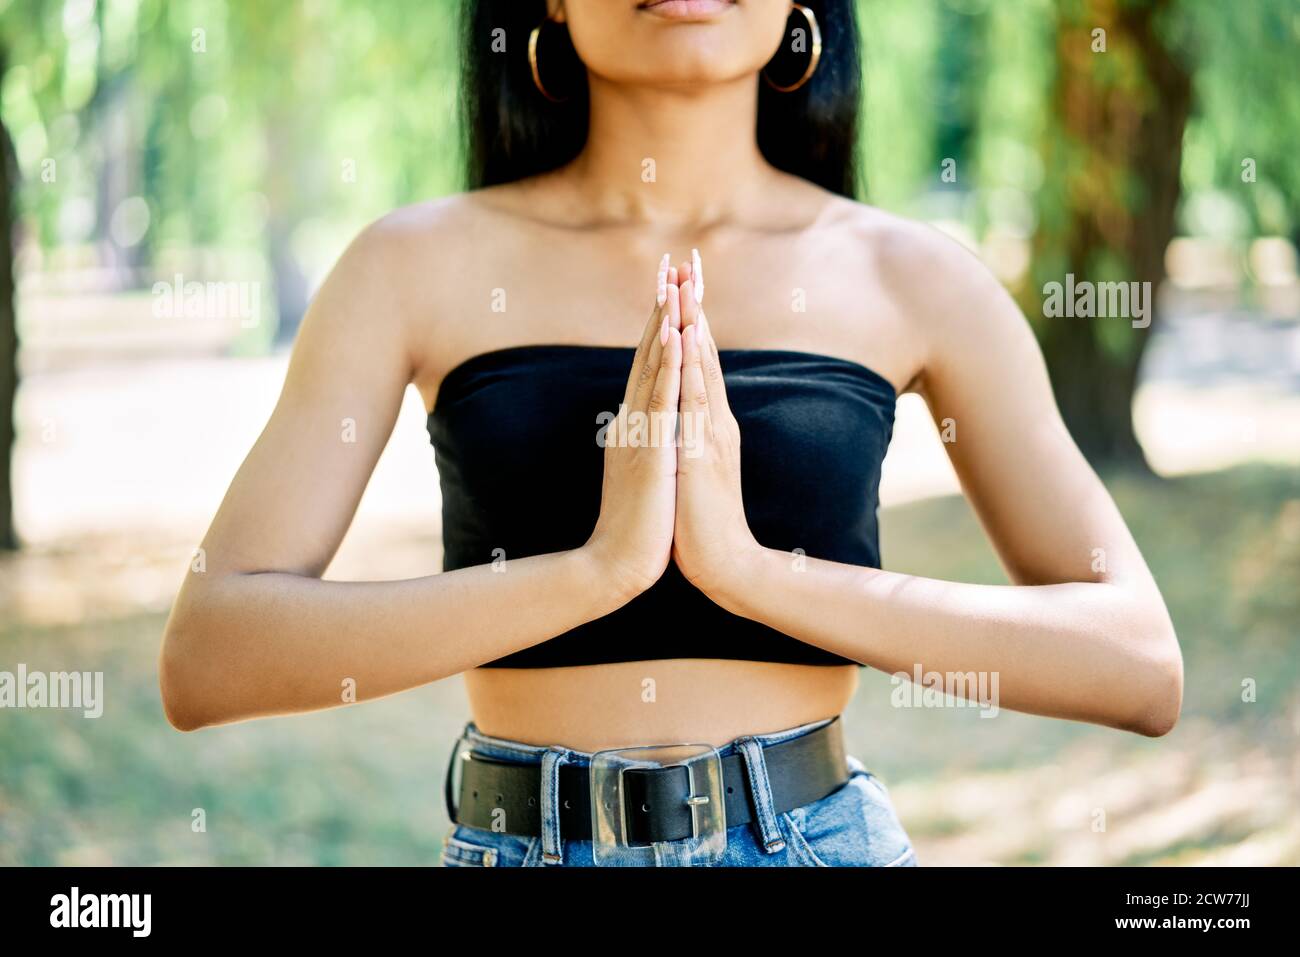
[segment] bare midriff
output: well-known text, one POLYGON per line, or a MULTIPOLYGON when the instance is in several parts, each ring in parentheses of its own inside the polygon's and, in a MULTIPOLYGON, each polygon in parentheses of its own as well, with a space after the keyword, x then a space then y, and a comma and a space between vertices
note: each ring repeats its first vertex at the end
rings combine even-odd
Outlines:
POLYGON ((667 743, 705 743, 718 747, 740 736, 771 733, 841 714, 857 687, 857 666, 822 666, 719 659, 670 659, 539 669, 478 668, 464 674, 474 721, 481 733, 536 745, 554 745, 584 751, 667 743))

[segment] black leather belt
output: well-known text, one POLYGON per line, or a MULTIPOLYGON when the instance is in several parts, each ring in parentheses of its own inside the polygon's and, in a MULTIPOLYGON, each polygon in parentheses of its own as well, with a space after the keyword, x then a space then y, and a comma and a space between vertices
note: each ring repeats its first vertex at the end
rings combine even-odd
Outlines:
MULTIPOLYGON (((541 835, 541 764, 521 763, 475 753, 471 745, 463 751, 454 748, 445 786, 449 815, 456 823, 513 834, 541 835), (458 804, 451 806, 452 778, 458 753, 471 756, 463 761, 458 804)), ((839 716, 826 725, 792 739, 766 746, 763 753, 776 814, 822 799, 841 787, 849 777, 839 716)), ((624 815, 628 843, 634 845, 683 840, 692 836, 692 810, 685 800, 691 796, 688 769, 680 764, 656 768, 634 768, 623 772, 624 815)), ((584 765, 566 764, 559 767, 560 835, 565 839, 592 840, 590 769, 584 765)), ((755 818, 744 754, 739 751, 721 759, 726 828, 748 823, 755 818)))

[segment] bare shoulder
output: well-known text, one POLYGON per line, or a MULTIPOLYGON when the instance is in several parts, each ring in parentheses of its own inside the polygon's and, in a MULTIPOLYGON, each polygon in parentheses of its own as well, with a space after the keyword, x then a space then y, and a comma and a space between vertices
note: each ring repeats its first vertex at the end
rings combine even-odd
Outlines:
POLYGON ((889 289, 919 322, 941 322, 957 313, 968 312, 971 307, 1000 297, 1005 291, 998 279, 972 251, 955 238, 933 225, 893 214, 859 202, 842 199, 836 211, 856 239, 855 247, 865 257, 866 265, 888 285, 889 289))
POLYGON ((1033 338, 1027 321, 1003 284, 972 250, 937 227, 842 198, 829 212, 851 239, 851 245, 866 271, 876 279, 889 310, 908 325, 924 353, 923 371, 931 374, 947 363, 969 355, 971 348, 1002 344, 1022 346, 1033 338))
POLYGON ((481 204, 475 201, 474 194, 462 193, 399 207, 372 221, 361 230, 350 245, 348 253, 375 269, 388 270, 390 275, 403 270, 415 269, 422 274, 436 278, 436 261, 429 255, 446 249, 446 245, 473 228, 482 215, 481 204))
POLYGON ((373 221, 361 230, 349 250, 356 258, 396 279, 401 272, 418 281, 415 288, 428 292, 428 286, 454 277, 453 268, 459 273, 455 251, 467 245, 487 240, 499 242, 529 222, 529 211, 535 209, 538 198, 549 192, 535 178, 461 193, 399 207, 373 221))
POLYGON ((502 286, 514 264, 527 261, 537 229, 538 197, 546 194, 532 179, 410 204, 390 211, 362 228, 343 254, 322 291, 323 296, 332 285, 341 289, 337 298, 351 315, 373 316, 375 332, 390 331, 401 343, 411 380, 430 404, 443 374, 460 357, 481 350, 473 324, 464 323, 468 294, 502 286))
POLYGON ((503 198, 484 196, 491 191, 461 193, 399 207, 370 222, 356 234, 338 260, 322 292, 335 285, 347 300, 366 302, 372 315, 377 307, 413 332, 411 342, 428 342, 430 329, 448 318, 439 306, 465 280, 465 272, 478 257, 463 256, 464 249, 495 249, 509 231, 503 198))
POLYGON ((454 197, 400 207, 372 221, 359 230, 346 247, 326 284, 343 282, 358 289, 367 297, 378 295, 391 304, 402 304, 412 299, 420 290, 412 287, 412 280, 420 278, 420 286, 437 280, 435 252, 443 240, 455 229, 456 205, 454 197))
POLYGON ((394 270, 417 265, 422 271, 438 265, 428 259, 431 252, 442 252, 444 260, 450 244, 509 228, 511 221, 527 208, 534 185, 527 181, 455 194, 399 207, 371 222, 360 231, 353 244, 361 255, 370 257, 377 264, 386 263, 394 270))
POLYGON ((798 209, 803 220, 801 247, 815 260, 816 268, 842 292, 841 313, 854 318, 842 331, 849 348, 886 366, 900 391, 924 391, 925 381, 945 365, 1000 334, 1013 337, 1028 331, 1026 322, 998 279, 971 250, 939 228, 830 192, 805 181, 783 184, 783 209, 798 209))

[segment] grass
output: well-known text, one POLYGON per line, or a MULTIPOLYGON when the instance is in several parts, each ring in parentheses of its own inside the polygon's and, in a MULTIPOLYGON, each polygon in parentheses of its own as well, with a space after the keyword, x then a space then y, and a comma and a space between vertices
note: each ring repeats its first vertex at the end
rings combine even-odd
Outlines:
MULTIPOLYGON (((887 676, 868 672, 850 711, 851 746, 887 780, 924 863, 1060 863, 1121 864, 1208 861, 1262 833, 1241 862, 1300 864, 1298 745, 1300 741, 1300 472, 1275 468, 1247 467, 1168 480, 1117 476, 1107 481, 1163 591, 1178 633, 1185 664, 1184 708, 1179 726, 1166 738, 1148 739, 1097 727, 1003 712, 993 721, 959 709, 901 711, 887 706, 887 676), (1245 700, 1245 686, 1254 686, 1255 699, 1245 700)), ((891 569, 949 579, 994 583, 1006 581, 965 500, 949 498, 899 508, 882 517, 882 550, 891 569)))
MULTIPOLYGON (((1183 719, 1170 736, 1148 739, 1096 727, 1003 712, 992 721, 969 709, 900 709, 889 706, 889 678, 867 671, 847 717, 850 749, 885 780, 924 864, 1191 864, 1208 862, 1300 865, 1300 471, 1252 467, 1164 481, 1117 477, 1109 484, 1164 591, 1183 646, 1187 674, 1183 719), (1254 683, 1255 701, 1243 701, 1243 683, 1254 683)), ((0 712, 0 864, 428 864, 434 862, 446 822, 441 781, 450 744, 468 713, 462 683, 452 680, 360 707, 179 735, 163 719, 153 666, 166 609, 157 589, 92 588, 83 551, 23 556, 0 563, 10 586, 0 588, 0 669, 104 671, 106 708, 101 719, 50 710, 0 712), (58 613, 26 603, 16 582, 39 582, 58 613)), ((965 502, 953 497, 890 510, 882 518, 883 553, 892 569, 954 580, 1002 582, 1000 567, 965 502)), ((126 545, 120 577, 138 583, 149 564, 138 556, 148 543, 126 545)), ((174 557, 158 560, 173 575, 174 557)))

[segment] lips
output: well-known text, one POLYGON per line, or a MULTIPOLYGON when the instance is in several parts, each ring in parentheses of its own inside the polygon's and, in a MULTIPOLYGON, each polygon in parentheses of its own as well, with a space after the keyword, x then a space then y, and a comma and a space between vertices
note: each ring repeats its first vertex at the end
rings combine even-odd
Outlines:
POLYGON ((735 6, 736 0, 644 0, 638 6, 638 10, 661 18, 686 21, 711 19, 723 13, 735 6))

